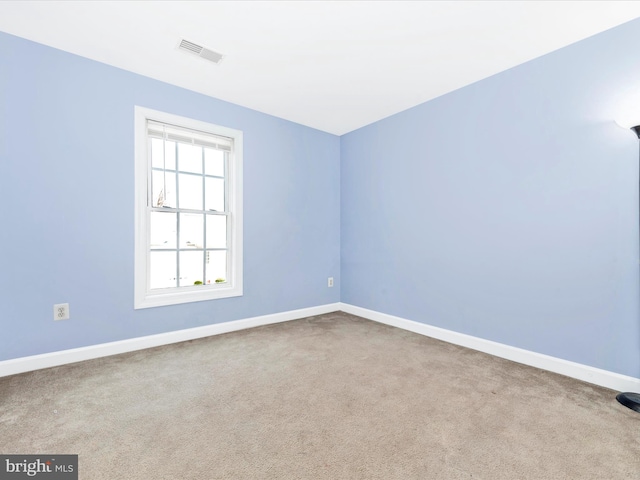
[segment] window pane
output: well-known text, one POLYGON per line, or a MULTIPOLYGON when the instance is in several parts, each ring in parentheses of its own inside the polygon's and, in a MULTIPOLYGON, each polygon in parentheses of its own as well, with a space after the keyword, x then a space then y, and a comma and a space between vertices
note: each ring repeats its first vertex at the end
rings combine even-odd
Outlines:
POLYGON ((191 209, 202 210, 203 208, 202 176, 183 174, 179 174, 179 208, 186 209, 191 209))
POLYGON ((153 168, 161 168, 169 170, 175 170, 175 142, 165 142, 161 139, 156 138, 152 138, 151 141, 152 165, 153 168))
POLYGON ((178 143, 178 166, 179 170, 185 172, 202 173, 202 147, 182 143, 178 143))
POLYGON ((191 286, 195 284, 195 282, 203 282, 203 259, 204 251, 185 251, 179 252, 180 258, 180 277, 179 286, 191 286))
POLYGON ((163 143, 162 139, 152 138, 151 141, 151 149, 152 167, 157 168, 164 168, 164 160, 163 143))
POLYGON ((152 249, 156 248, 176 248, 177 226, 177 216, 175 213, 167 212, 150 212, 150 245, 152 249))
POLYGON ((213 175, 223 177, 224 175, 224 157, 225 155, 223 151, 209 148, 204 148, 205 156, 205 174, 209 175, 213 175))
POLYGON ((207 215, 206 236, 206 243, 207 248, 226 248, 227 244, 226 238, 227 236, 227 216, 223 215, 207 215))
POLYGON ((165 141, 165 170, 176 170, 176 143, 171 141, 165 141))
POLYGON ((225 211, 225 202, 224 181, 223 179, 211 178, 207 177, 205 180, 206 195, 205 200, 205 209, 211 211, 217 211, 221 212, 225 211))
POLYGON ((176 287, 177 270, 176 257, 176 252, 152 252, 150 254, 150 289, 176 287))
POLYGON ((180 214, 180 248, 204 248, 204 216, 200 214, 180 214))
POLYGON ((206 256, 207 263, 207 284, 223 283, 227 281, 227 251, 206 251, 207 257, 206 256), (216 282, 217 278, 223 280, 223 282, 216 282))
POLYGON ((176 207, 175 186, 175 173, 161 171, 159 170, 153 170, 152 175, 152 206, 159 207, 159 206, 176 207))

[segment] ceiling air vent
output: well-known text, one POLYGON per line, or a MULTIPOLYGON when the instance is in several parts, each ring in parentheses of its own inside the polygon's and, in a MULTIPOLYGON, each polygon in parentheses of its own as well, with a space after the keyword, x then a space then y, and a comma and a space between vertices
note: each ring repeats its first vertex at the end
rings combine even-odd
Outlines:
POLYGON ((186 40, 182 39, 179 45, 179 49, 193 54, 210 61, 216 64, 220 63, 224 56, 219 53, 196 44, 186 40))

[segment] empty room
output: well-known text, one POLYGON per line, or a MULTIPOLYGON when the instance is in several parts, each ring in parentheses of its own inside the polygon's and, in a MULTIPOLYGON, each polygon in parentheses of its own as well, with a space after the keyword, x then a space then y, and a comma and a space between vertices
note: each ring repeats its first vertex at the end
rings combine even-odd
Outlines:
POLYGON ((639 479, 640 471, 640 1, 4 1, 0 3, 0 175, 3 203, 0 234, 0 479, 114 480, 183 479, 639 479))

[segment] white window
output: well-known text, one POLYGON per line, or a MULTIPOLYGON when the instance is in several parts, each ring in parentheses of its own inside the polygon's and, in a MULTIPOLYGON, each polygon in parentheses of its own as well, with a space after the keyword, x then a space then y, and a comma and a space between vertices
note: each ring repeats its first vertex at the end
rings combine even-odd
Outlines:
POLYGON ((142 308, 229 297, 242 295, 242 132, 227 128, 136 106, 135 111, 135 295, 135 308, 142 308))

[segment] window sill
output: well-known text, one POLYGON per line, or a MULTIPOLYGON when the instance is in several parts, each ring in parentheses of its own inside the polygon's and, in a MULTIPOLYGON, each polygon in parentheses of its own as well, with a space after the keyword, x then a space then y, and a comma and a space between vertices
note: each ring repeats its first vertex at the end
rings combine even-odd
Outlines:
POLYGON ((185 287, 177 291, 177 289, 165 290, 159 290, 156 292, 147 292, 140 295, 136 294, 134 309, 139 309, 196 302, 241 296, 243 295, 242 288, 230 285, 220 286, 210 286, 212 287, 204 286, 185 287))

